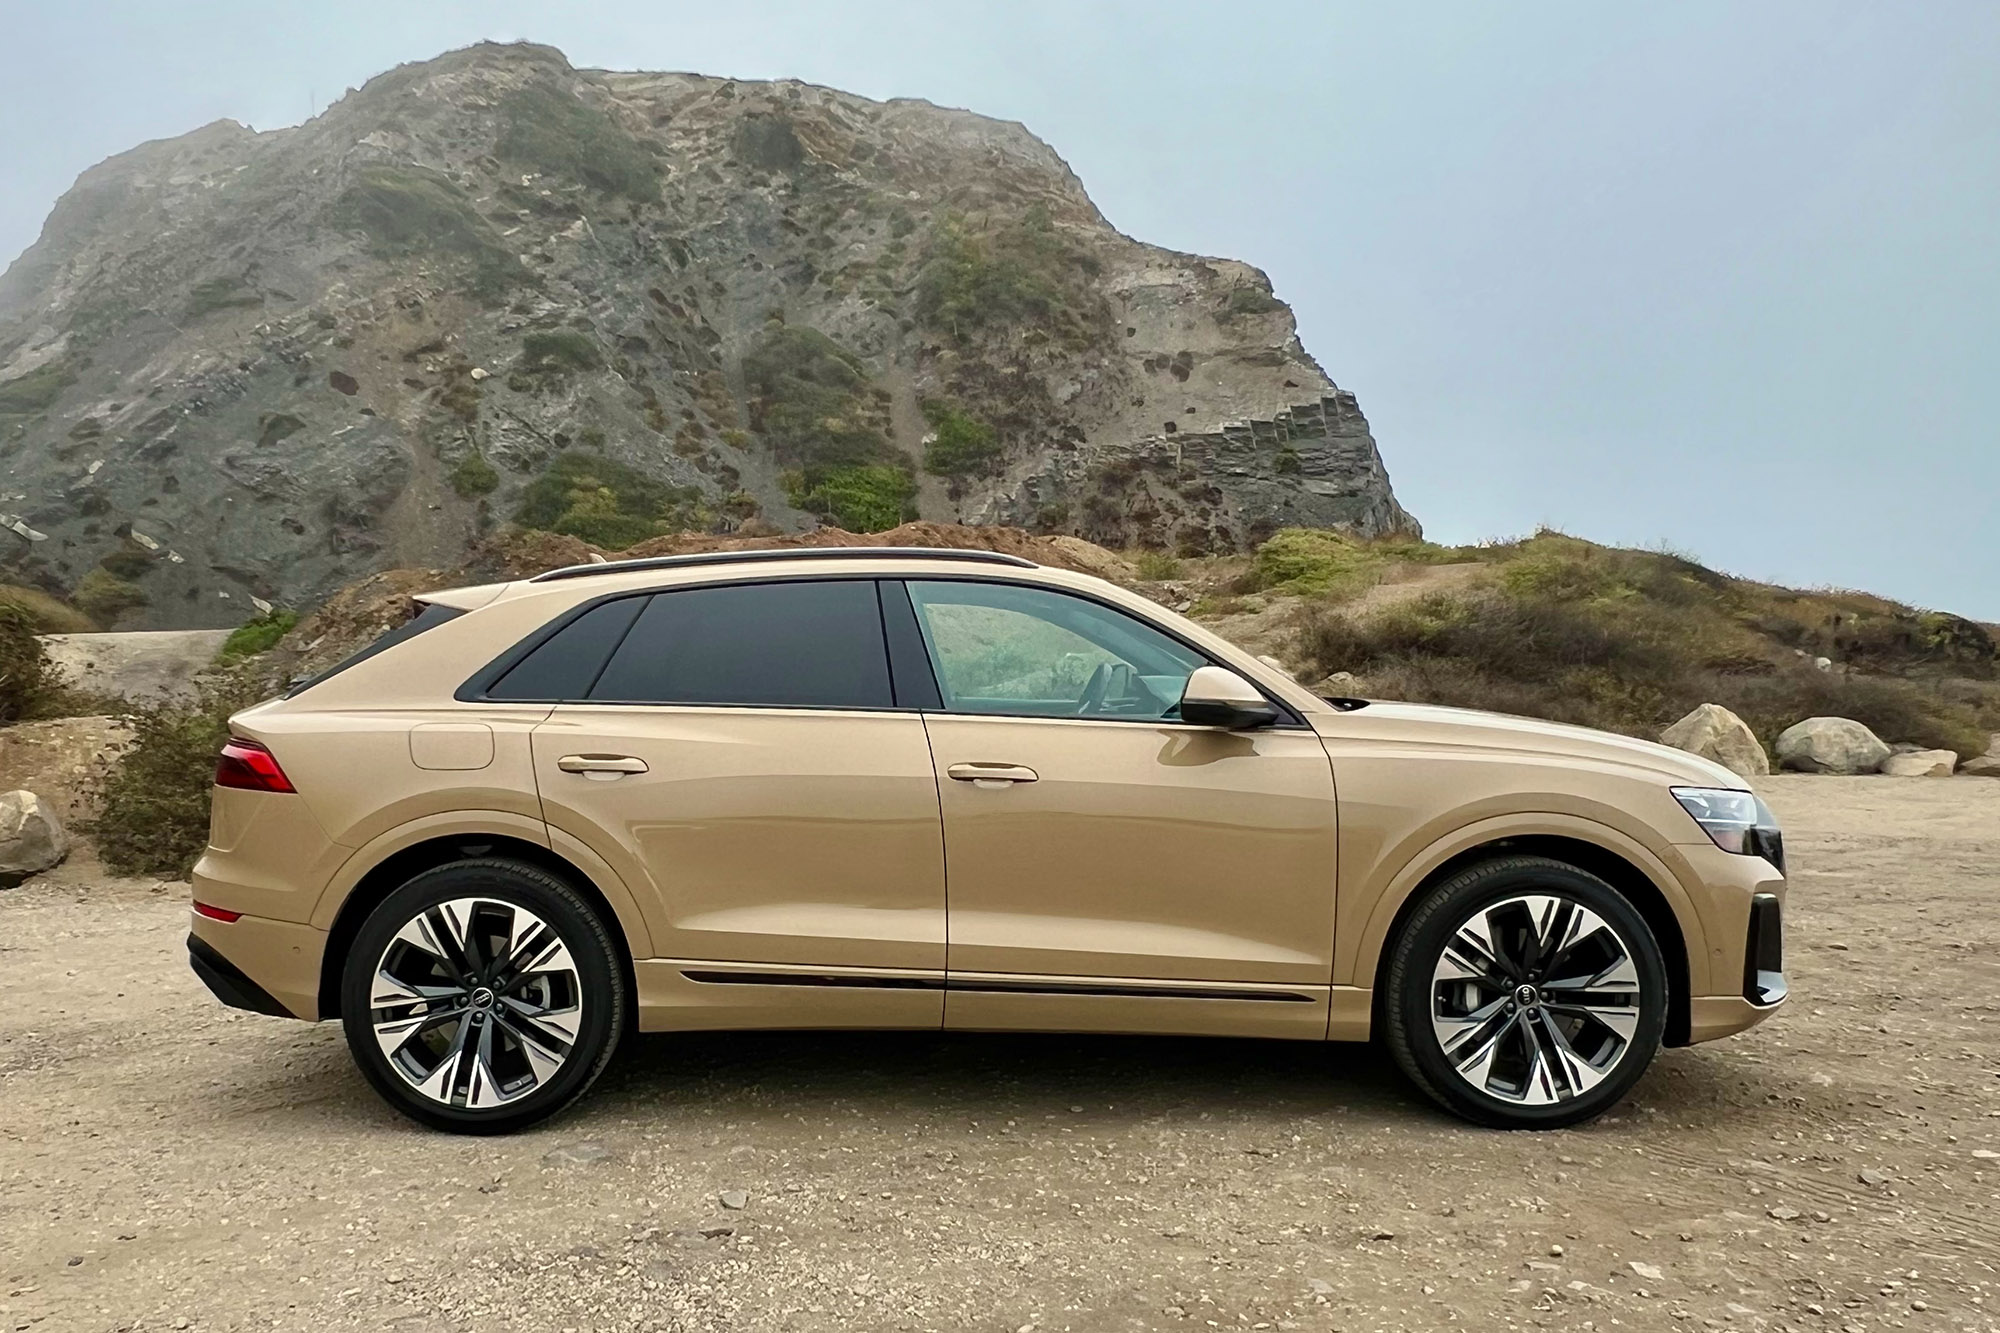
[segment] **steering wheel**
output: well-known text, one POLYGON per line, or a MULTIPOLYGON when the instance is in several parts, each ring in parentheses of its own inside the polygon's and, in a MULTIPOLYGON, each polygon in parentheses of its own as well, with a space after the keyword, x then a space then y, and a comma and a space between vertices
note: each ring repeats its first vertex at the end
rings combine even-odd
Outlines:
POLYGON ((1133 696, 1133 669, 1127 664, 1120 662, 1105 662, 1098 665, 1086 682, 1081 693, 1077 710, 1078 716, 1093 716, 1113 711, 1105 706, 1113 699, 1128 700, 1133 696))

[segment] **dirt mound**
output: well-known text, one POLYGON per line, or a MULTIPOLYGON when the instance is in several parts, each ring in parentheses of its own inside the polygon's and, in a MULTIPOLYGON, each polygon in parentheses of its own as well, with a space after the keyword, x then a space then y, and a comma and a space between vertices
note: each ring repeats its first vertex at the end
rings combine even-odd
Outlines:
POLYGON ((686 534, 651 539, 621 552, 604 552, 575 537, 534 530, 510 530, 484 539, 458 569, 396 569, 372 575, 340 590, 288 635, 269 662, 279 680, 321 671, 409 617, 413 596, 443 588, 527 578, 554 568, 587 563, 594 554, 610 560, 721 551, 889 546, 963 550, 989 550, 1120 582, 1136 578, 1135 568, 1116 553, 1073 536, 1044 537, 1014 527, 977 527, 918 520, 881 533, 857 534, 826 526, 810 533, 751 537, 686 534))
POLYGON ((74 834, 79 821, 95 815, 95 786, 111 762, 129 743, 132 728, 124 719, 107 716, 87 716, 16 724, 0 729, 0 790, 23 788, 34 792, 55 809, 66 827, 74 834))

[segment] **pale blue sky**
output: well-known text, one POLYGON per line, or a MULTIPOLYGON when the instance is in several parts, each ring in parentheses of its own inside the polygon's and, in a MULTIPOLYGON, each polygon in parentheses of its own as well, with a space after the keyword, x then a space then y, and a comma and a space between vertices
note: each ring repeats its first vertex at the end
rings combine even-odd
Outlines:
POLYGON ((576 64, 798 77, 877 97, 912 95, 1024 122, 1067 157, 1113 224, 1145 241, 1257 263, 1297 311, 1307 346, 1369 414, 1401 498, 1438 540, 1471 540, 1551 525, 1604 541, 1672 544, 1731 572, 1798 584, 1841 584, 2000 621, 2000 5, 1981 0, 1900 5, 1803 0, 1653 5, 1578 3, 866 3, 345 3, 339 6, 184 0, 182 4, 0 1, 0 257, 19 252, 76 173, 108 154, 227 115, 262 128, 295 122, 385 67, 490 36, 560 45, 576 64))

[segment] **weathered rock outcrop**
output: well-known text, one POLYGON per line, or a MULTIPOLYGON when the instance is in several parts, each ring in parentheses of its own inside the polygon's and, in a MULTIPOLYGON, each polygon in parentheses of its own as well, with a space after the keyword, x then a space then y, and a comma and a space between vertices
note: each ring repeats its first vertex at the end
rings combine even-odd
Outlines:
POLYGON ((1958 765, 1958 756, 1954 751, 1937 749, 1920 749, 1894 753, 1882 761, 1878 771, 1889 776, 1924 777, 1950 777, 1958 765))
POLYGON ((883 103, 798 83, 576 70, 549 47, 482 45, 383 74, 303 126, 260 134, 228 121, 130 151, 86 171, 0 285, 0 565, 127 628, 233 625, 260 599, 303 608, 373 569, 453 566, 484 531, 513 518, 615 547, 678 530, 885 528, 910 518, 998 523, 1185 551, 1235 549, 1284 524, 1338 526, 1369 535, 1416 527, 1395 499, 1361 410, 1308 356, 1263 273, 1239 262, 1167 252, 1116 233, 1054 150, 1020 126, 910 100, 883 103))
POLYGON ((1719 705, 1706 703, 1697 707, 1664 731, 1660 737, 1661 742, 1717 762, 1741 776, 1749 777, 1765 775, 1770 772, 1768 757, 1752 729, 1735 714, 1719 705))
POLYGON ((1890 748, 1863 724, 1846 718, 1814 717, 1803 720, 1782 732, 1775 743, 1780 767, 1804 772, 1849 775, 1875 772, 1891 752, 1890 748))

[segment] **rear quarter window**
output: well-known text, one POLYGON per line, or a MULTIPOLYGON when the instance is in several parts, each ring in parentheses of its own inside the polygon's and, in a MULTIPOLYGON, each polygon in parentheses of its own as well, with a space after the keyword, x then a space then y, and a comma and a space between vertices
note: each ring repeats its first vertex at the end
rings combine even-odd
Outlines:
POLYGON ((893 696, 878 595, 873 580, 733 584, 656 593, 638 616, 587 697, 592 702, 835 708, 891 708, 893 696))
POLYGON ((568 620, 505 672, 485 693, 488 699, 512 701, 548 701, 585 699, 649 598, 641 594, 601 603, 568 620))

